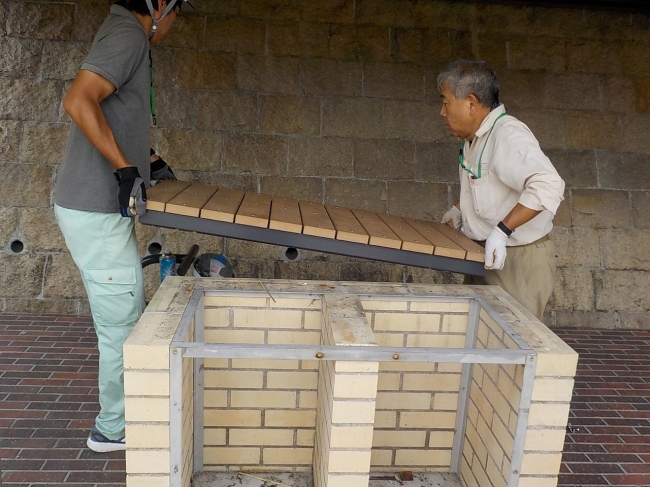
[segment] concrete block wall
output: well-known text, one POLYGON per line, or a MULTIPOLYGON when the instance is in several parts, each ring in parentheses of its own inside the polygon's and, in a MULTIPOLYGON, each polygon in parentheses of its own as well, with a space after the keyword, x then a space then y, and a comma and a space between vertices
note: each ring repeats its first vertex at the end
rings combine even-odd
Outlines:
MULTIPOLYGON (((469 306, 468 291, 483 299, 538 355, 528 417, 518 415, 523 376, 523 366, 475 365, 471 384, 460 474, 465 486, 505 485, 513 455, 515 427, 526 428, 520 487, 551 486, 556 482, 578 355, 498 287, 427 286, 378 284, 318 283, 309 288, 301 281, 277 281, 204 279, 206 341, 216 343, 293 344, 327 345, 464 348, 469 306)), ((450 472, 451 450, 459 406, 460 364, 427 364, 290 360, 206 359, 204 405, 204 471, 313 471, 316 487, 366 486, 370 471, 450 472)), ((167 485, 169 478, 169 345, 195 281, 187 278, 168 278, 125 345, 125 386, 127 390, 127 486, 167 485)), ((185 360, 183 372, 183 438, 182 485, 188 485, 192 466, 191 361, 185 360)), ((516 349, 519 345, 489 315, 481 312, 477 348, 516 349)))
MULTIPOLYGON (((159 124, 152 132, 152 145, 170 162, 179 177, 208 184, 435 220, 457 199, 457 141, 447 135, 440 119, 435 77, 446 63, 460 57, 481 57, 491 62, 500 77, 502 99, 509 112, 527 122, 568 184, 553 233, 559 270, 554 294, 544 321, 551 326, 646 327, 648 316, 650 218, 650 179, 642 169, 650 160, 650 83, 649 14, 574 8, 550 8, 433 0, 338 0, 314 1, 200 0, 195 13, 183 11, 168 39, 154 50, 155 80, 159 124)), ((51 1, 1 0, 0 5, 0 261, 0 310, 19 312, 89 313, 83 287, 52 216, 52 188, 65 147, 69 121, 60 104, 109 7, 103 0, 51 1)), ((461 283, 458 275, 302 251, 291 261, 284 248, 139 226, 139 241, 144 255, 151 240, 162 241, 173 251, 182 252, 196 241, 204 251, 224 252, 242 277, 443 283, 461 283)), ((149 295, 157 288, 156 271, 147 271, 149 295)))

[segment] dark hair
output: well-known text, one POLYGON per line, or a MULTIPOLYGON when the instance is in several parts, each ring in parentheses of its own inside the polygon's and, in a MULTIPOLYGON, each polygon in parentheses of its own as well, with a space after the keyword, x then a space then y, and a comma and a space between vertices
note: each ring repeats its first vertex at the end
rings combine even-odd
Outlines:
MULTIPOLYGON (((150 15, 150 13, 146 0, 113 0, 112 3, 123 7, 129 10, 142 15, 150 15)), ((179 7, 183 0, 168 0, 172 3, 175 3, 174 7, 179 7)), ((151 0, 153 8, 157 11, 158 5, 158 0, 151 0)))
POLYGON ((450 64, 437 78, 438 90, 441 91, 442 85, 445 82, 453 95, 458 99, 464 99, 470 94, 474 94, 482 105, 488 107, 498 106, 499 102, 499 88, 497 78, 495 73, 486 61, 478 60, 464 60, 460 59, 450 64))

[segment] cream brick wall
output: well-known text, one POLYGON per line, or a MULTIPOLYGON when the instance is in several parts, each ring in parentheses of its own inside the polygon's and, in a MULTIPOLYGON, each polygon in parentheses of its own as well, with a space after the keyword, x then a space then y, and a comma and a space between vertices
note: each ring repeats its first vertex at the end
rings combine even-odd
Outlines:
MULTIPOLYGON (((367 486, 369 471, 408 471, 449 472, 459 403, 461 364, 445 363, 417 364, 314 360, 209 359, 205 361, 204 426, 204 469, 217 472, 250 468, 259 471, 313 471, 316 487, 367 486)), ((201 285, 213 290, 205 293, 206 336, 223 343, 335 344, 341 346, 425 346, 456 347, 465 341, 470 300, 457 297, 475 292, 510 326, 506 331, 485 312, 481 312, 477 338, 477 348, 513 349, 520 337, 538 352, 520 474, 520 486, 546 486, 559 465, 578 355, 498 288, 440 287, 339 283, 323 286, 328 292, 311 293, 295 281, 265 281, 270 293, 260 291, 259 281, 202 279, 201 285), (317 313, 321 330, 315 328, 317 313), (451 302, 441 302, 446 293, 451 302), (373 299, 364 296, 372 289, 373 299)), ((127 486, 167 485, 169 477, 169 409, 163 405, 169 394, 169 344, 191 290, 191 279, 177 278, 166 281, 125 346, 125 387, 127 391, 127 486), (167 288, 177 286, 175 294, 167 288)), ((522 365, 474 364, 472 373, 459 475, 465 487, 504 486, 510 473, 524 373, 522 365)), ((188 487, 192 465, 191 360, 185 360, 183 374, 183 487, 188 487)))

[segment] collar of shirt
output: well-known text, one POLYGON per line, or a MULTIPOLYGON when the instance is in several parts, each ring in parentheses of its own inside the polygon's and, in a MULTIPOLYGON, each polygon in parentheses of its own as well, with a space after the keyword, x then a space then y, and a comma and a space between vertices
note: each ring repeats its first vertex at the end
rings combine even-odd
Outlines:
POLYGON ((144 28, 141 23, 138 19, 133 12, 119 5, 113 4, 110 9, 110 13, 119 17, 122 17, 140 26, 144 33, 144 28))
POLYGON ((493 109, 485 118, 482 122, 479 128, 475 134, 475 139, 480 137, 486 133, 491 129, 493 125, 495 120, 502 114, 506 112, 504 104, 500 104, 497 108, 493 109))

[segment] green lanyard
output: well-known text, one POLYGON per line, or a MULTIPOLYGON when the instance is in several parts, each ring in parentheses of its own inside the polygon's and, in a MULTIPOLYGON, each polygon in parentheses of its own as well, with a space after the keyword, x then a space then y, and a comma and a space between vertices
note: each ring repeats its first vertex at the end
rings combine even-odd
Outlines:
POLYGON ((459 155, 459 163, 463 170, 469 173, 472 179, 481 179, 481 174, 482 156, 484 152, 488 142, 490 136, 498 120, 505 116, 507 114, 504 112, 496 118, 486 138, 486 140, 479 157, 478 166, 477 170, 478 174, 476 174, 469 168, 464 164, 464 155, 463 153, 464 141, 460 148, 459 155))
POLYGON ((150 106, 153 123, 154 127, 157 123, 154 99, 154 85, 153 87, 154 70, 152 62, 152 54, 150 48, 149 53, 149 65, 150 81, 150 106))

